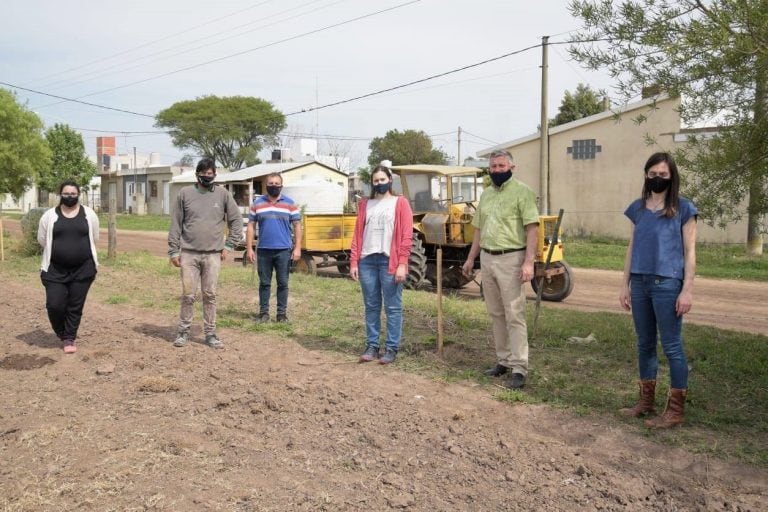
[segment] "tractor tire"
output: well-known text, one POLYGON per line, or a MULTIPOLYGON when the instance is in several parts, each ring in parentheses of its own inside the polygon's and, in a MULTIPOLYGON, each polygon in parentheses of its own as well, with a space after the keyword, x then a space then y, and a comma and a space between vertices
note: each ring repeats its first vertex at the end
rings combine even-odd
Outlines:
MULTIPOLYGON (((574 285, 571 267, 563 260, 550 265, 554 268, 563 267, 565 272, 558 274, 549 279, 543 278, 542 299, 544 300, 558 302, 563 300, 571 294, 574 285)), ((539 278, 534 278, 531 282, 534 292, 538 293, 538 288, 539 278)))
POLYGON ((292 272, 305 273, 305 274, 316 275, 317 267, 313 257, 310 254, 302 253, 301 258, 297 261, 293 262, 291 269, 292 272))
MULTIPOLYGON (((442 279, 442 284, 443 288, 452 289, 460 289, 472 280, 464 275, 460 266, 453 266, 449 268, 444 268, 442 279)), ((428 263, 427 268, 426 277, 433 285, 437 286, 436 263, 428 263)))
POLYGON ((405 283, 405 287, 409 289, 418 289, 424 281, 427 267, 427 258, 423 243, 419 237, 414 233, 411 251, 409 258, 408 271, 405 283))

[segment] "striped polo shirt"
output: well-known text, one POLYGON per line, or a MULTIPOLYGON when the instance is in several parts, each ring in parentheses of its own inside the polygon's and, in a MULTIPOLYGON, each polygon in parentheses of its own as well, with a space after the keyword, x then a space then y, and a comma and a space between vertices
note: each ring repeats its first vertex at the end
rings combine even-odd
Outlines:
POLYGON ((286 196, 282 195, 274 202, 269 199, 268 195, 263 195, 254 199, 249 214, 249 221, 257 223, 258 227, 258 249, 289 249, 293 247, 292 234, 292 223, 301 220, 300 212, 293 200, 286 196))

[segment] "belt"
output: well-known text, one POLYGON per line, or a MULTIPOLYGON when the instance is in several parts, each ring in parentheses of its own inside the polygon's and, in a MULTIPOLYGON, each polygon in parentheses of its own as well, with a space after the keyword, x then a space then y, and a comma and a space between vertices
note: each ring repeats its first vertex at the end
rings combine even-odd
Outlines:
POLYGON ((521 248, 515 248, 496 250, 492 250, 484 249, 483 247, 482 251, 486 252, 487 254, 494 255, 501 255, 509 253, 522 251, 526 250, 526 246, 521 248))

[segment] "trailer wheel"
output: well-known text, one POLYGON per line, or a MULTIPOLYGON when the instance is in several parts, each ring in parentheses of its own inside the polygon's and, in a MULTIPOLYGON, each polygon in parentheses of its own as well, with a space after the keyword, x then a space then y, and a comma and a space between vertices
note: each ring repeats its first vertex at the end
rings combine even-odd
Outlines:
MULTIPOLYGON (((548 279, 543 278, 542 299, 549 301, 553 301, 558 302, 563 300, 569 296, 573 289, 572 269, 564 260, 552 264, 551 267, 556 268, 563 267, 565 272, 557 274, 548 279)), ((534 278, 531 282, 534 292, 538 293, 538 288, 539 278, 534 278)))
POLYGON ((409 258, 408 271, 405 283, 405 287, 409 289, 417 289, 423 283, 425 276, 427 264, 427 258, 423 243, 416 233, 414 233, 411 251, 409 258))
POLYGON ((335 258, 338 263, 337 267, 339 274, 349 274, 350 270, 349 257, 345 254, 339 254, 335 258))
POLYGON ((292 271, 297 272, 313 275, 315 275, 317 271, 317 267, 313 257, 310 254, 302 253, 301 258, 297 261, 293 262, 292 271))

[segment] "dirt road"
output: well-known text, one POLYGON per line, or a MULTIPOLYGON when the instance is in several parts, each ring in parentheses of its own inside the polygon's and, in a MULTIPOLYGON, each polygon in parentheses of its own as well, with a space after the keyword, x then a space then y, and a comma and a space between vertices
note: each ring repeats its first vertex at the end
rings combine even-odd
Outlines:
MULTIPOLYGON (((768 334, 768 283, 713 279, 697 277, 694 289, 694 307, 686 316, 686 322, 761 334, 768 334)), ((558 307, 589 311, 602 311, 621 312, 618 302, 618 290, 621 274, 615 271, 575 268, 574 273, 575 284, 573 294, 561 303, 547 303, 547 307, 558 307)), ((120 231, 118 237, 118 251, 146 250, 157 256, 167 256, 166 232, 120 231)), ((479 289, 476 284, 472 283, 462 290, 462 294, 479 298, 479 289)), ((20 236, 19 222, 5 220, 6 228, 14 236, 20 236)), ((102 230, 99 247, 106 250, 107 238, 106 230, 102 230)), ((536 296, 529 287, 529 300, 534 301, 536 296)))

